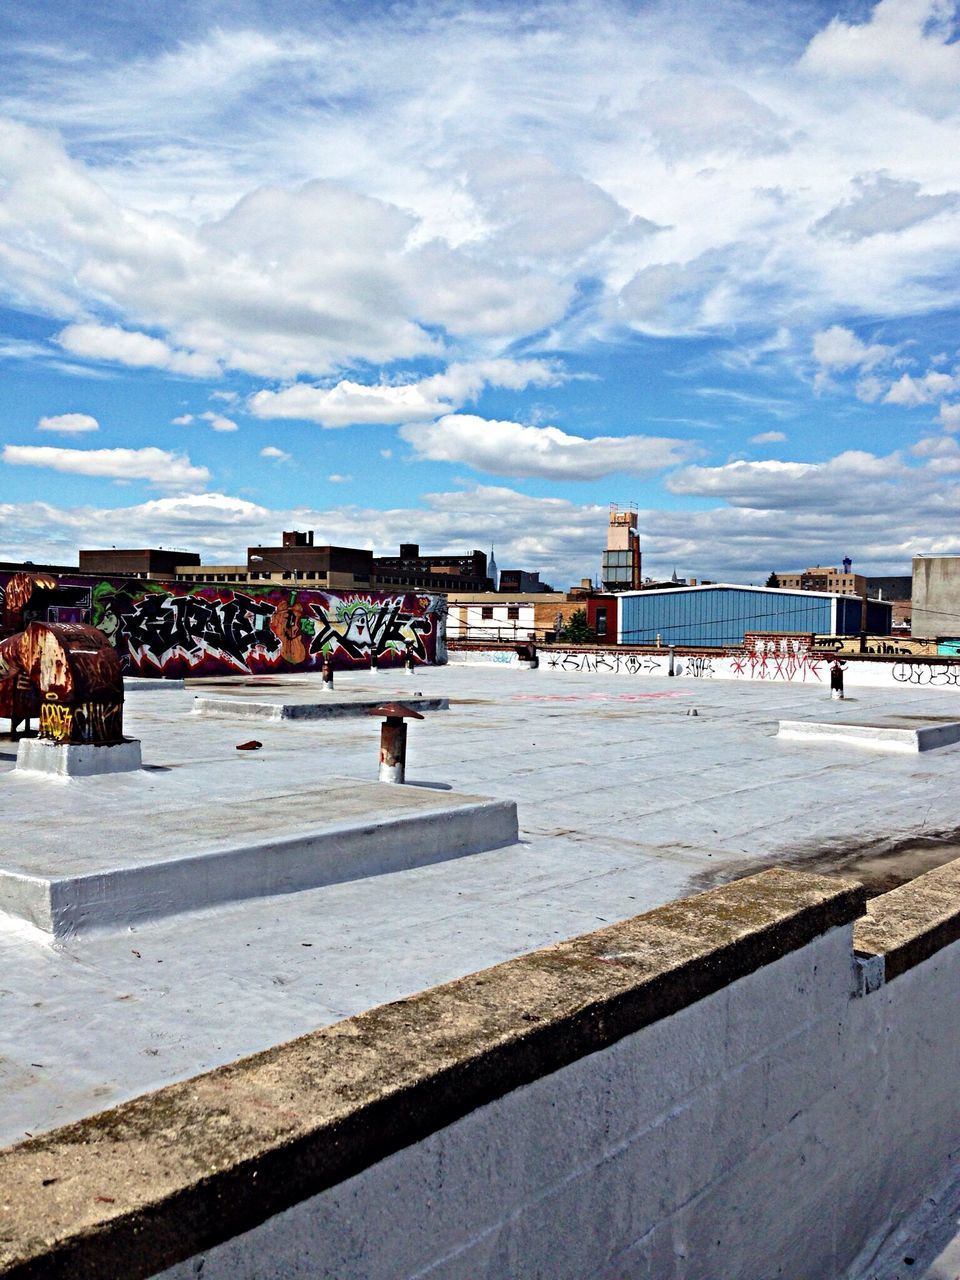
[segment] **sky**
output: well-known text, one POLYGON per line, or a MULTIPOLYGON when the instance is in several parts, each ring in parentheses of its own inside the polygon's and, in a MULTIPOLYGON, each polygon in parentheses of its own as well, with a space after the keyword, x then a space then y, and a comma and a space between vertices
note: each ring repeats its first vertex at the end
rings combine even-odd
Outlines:
POLYGON ((850 560, 861 574, 908 574, 914 554, 960 554, 960 32, 956 5, 942 0, 617 3, 326 3, 303 0, 164 0, 163 4, 34 0, 0 15, 0 559, 75 563, 78 546, 167 547, 199 552, 207 563, 242 562, 248 544, 278 545, 282 529, 315 529, 316 541, 389 552, 411 540, 428 553, 495 548, 499 567, 535 570, 557 587, 598 575, 610 503, 637 507, 645 574, 762 583, 770 572, 850 560))

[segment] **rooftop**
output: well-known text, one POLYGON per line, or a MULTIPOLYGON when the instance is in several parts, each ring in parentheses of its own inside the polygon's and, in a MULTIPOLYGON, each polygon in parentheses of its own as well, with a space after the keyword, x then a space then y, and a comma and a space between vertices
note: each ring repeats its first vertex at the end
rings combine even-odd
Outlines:
MULTIPOLYGON (((376 785, 378 721, 365 717, 257 720, 192 714, 196 698, 210 695, 213 682, 134 689, 127 694, 126 730, 143 741, 143 772, 65 781, 13 773, 14 748, 0 751, 0 777, 8 838, 0 869, 34 877, 45 868, 123 871, 164 850, 176 857, 222 848, 244 830, 254 842, 341 820, 345 801, 366 825, 394 817, 397 804, 434 811, 476 795, 519 804, 520 842, 389 869, 265 897, 263 884, 244 899, 143 920, 124 917, 54 941, 26 923, 9 920, 0 932, 0 1136, 9 1143, 390 1000, 635 914, 713 884, 774 864, 873 876, 880 884, 956 856, 955 746, 905 757, 823 740, 814 745, 776 739, 779 719, 868 721, 906 715, 933 722, 960 710, 953 689, 862 689, 844 703, 831 703, 822 687, 672 680, 454 664, 407 673, 337 675, 336 699, 359 702, 421 696, 450 703, 411 725, 406 791, 376 785), (253 735, 263 746, 254 752, 235 750, 253 735)), ((317 677, 233 682, 233 691, 278 704, 319 702, 317 677)))

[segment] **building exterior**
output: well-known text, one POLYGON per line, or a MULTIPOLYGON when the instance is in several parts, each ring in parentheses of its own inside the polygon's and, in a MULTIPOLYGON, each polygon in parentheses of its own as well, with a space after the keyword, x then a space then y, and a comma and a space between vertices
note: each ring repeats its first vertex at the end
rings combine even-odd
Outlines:
POLYGON ((865 630, 873 635, 890 634, 892 608, 887 602, 867 601, 865 627, 862 601, 854 597, 825 593, 717 584, 706 586, 620 593, 591 601, 588 612, 595 631, 599 632, 597 609, 607 609, 607 634, 621 644, 655 644, 700 647, 732 647, 742 645, 746 632, 811 633, 826 635, 853 635, 865 630))
POLYGON ((146 578, 174 576, 181 567, 191 568, 201 565, 201 558, 199 554, 159 548, 137 549, 80 549, 79 554, 79 573, 84 574, 114 574, 126 577, 146 578))
POLYGON ((606 548, 603 554, 601 577, 605 591, 622 591, 639 589, 641 585, 641 554, 637 524, 638 518, 636 506, 628 508, 611 503, 606 548))
POLYGON ((960 556, 915 556, 912 563, 912 636, 920 638, 960 638, 960 556))
POLYGON ((450 640, 509 643, 533 639, 543 641, 554 639, 575 611, 585 609, 588 597, 580 590, 568 593, 547 591, 505 594, 491 592, 473 593, 453 592, 448 594, 447 635, 450 640))
POLYGON ((422 555, 418 544, 400 544, 398 557, 382 556, 373 558, 373 569, 378 585, 420 587, 444 590, 471 591, 484 591, 490 588, 486 553, 476 549, 469 553, 446 553, 435 555, 422 555))
POLYGON ((801 571, 775 572, 778 585, 781 589, 823 592, 833 592, 841 594, 862 596, 868 593, 868 579, 864 576, 851 572, 851 562, 849 558, 844 558, 841 571, 834 567, 815 566, 801 571))
POLYGON ((551 592, 552 588, 547 584, 540 581, 539 571, 530 572, 518 569, 505 569, 500 572, 499 579, 499 586, 494 589, 502 593, 526 593, 551 592))
POLYGON ((273 580, 278 576, 283 580, 307 581, 330 587, 371 586, 373 577, 373 557, 370 551, 358 548, 325 545, 315 547, 313 531, 283 531, 281 547, 247 547, 247 571, 253 576, 273 580))

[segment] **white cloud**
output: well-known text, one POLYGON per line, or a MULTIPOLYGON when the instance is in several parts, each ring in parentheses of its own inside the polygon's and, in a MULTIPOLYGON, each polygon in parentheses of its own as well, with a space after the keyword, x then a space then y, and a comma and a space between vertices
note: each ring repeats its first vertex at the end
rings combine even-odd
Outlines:
POLYGON ((189 374, 231 367, 281 382, 304 376, 364 384, 370 367, 427 354, 464 362, 507 351, 518 337, 555 351, 587 346, 623 324, 655 334, 722 331, 756 322, 825 330, 840 317, 914 315, 960 303, 960 252, 956 226, 958 45, 951 39, 949 5, 923 0, 880 0, 863 20, 827 20, 802 54, 794 8, 730 3, 633 7, 600 0, 587 6, 533 6, 519 23, 511 6, 463 8, 425 24, 416 5, 334 18, 322 7, 299 11, 284 31, 236 27, 184 34, 174 50, 40 68, 32 58, 3 96, 11 117, 0 138, 0 271, 15 302, 56 318, 76 356, 189 374))
POLYGON ((216 372, 216 361, 198 354, 174 349, 166 342, 143 333, 91 322, 71 324, 56 335, 55 342, 73 355, 99 361, 107 361, 137 368, 151 367, 176 373, 203 376, 216 372))
POLYGON ((207 411, 199 415, 202 420, 208 422, 214 431, 219 432, 233 432, 239 429, 237 423, 233 420, 223 415, 211 411, 207 411))
POLYGON ((96 431, 100 428, 97 419, 87 414, 77 412, 41 417, 37 424, 37 430, 67 434, 78 434, 96 431))
POLYGON ((813 335, 813 354, 816 361, 823 369, 844 370, 853 368, 870 369, 879 363, 890 358, 894 353, 894 348, 881 344, 866 344, 849 329, 840 325, 834 325, 813 335))
POLYGON ((552 386, 566 380, 566 375, 551 363, 543 360, 518 360, 500 358, 466 363, 453 362, 444 372, 409 383, 361 384, 345 378, 329 389, 300 383, 275 392, 264 389, 253 394, 248 405, 250 412, 263 419, 301 419, 316 422, 329 429, 356 424, 399 424, 436 418, 477 397, 486 385, 519 390, 531 385, 552 386))
MULTIPOLYGON (((719 484, 703 483, 705 467, 695 484, 681 486, 681 492, 706 499, 702 510, 687 501, 681 509, 644 508, 638 513, 645 570, 652 574, 678 572, 723 581, 764 581, 769 571, 837 563, 849 553, 859 573, 908 573, 912 554, 960 554, 960 489, 955 442, 940 435, 913 453, 916 463, 851 454, 798 471, 726 472, 719 484)), ((178 545, 200 552, 209 563, 236 563, 249 545, 275 543, 282 528, 314 528, 323 541, 390 553, 414 531, 425 551, 436 552, 496 545, 498 560, 541 571, 543 579, 564 587, 597 570, 606 535, 607 505, 579 504, 563 498, 538 498, 503 486, 479 485, 421 495, 410 505, 383 510, 350 503, 326 509, 275 510, 229 495, 206 493, 164 498, 126 508, 60 508, 48 503, 0 503, 5 558, 71 562, 78 546, 97 545, 107 525, 124 528, 132 545, 178 545)))
POLYGON ((184 426, 191 425, 194 421, 194 415, 187 413, 176 417, 171 420, 172 425, 184 426))
POLYGON ((354 478, 350 475, 345 475, 337 473, 333 473, 327 476, 328 482, 335 484, 343 484, 352 482, 354 478))
POLYGON ((829 76, 849 81, 853 79, 872 80, 890 85, 892 79, 920 96, 931 106, 953 106, 960 75, 960 50, 953 40, 953 5, 946 0, 879 0, 865 23, 849 23, 837 18, 813 38, 804 56, 803 66, 817 76, 829 76))
POLYGON ((143 480, 158 488, 192 490, 202 487, 209 479, 208 469, 191 464, 189 458, 152 447, 136 449, 118 448, 93 450, 13 445, 7 444, 0 453, 0 460, 9 465, 45 468, 64 473, 122 481, 143 480))
POLYGON ((392 385, 363 385, 350 380, 343 380, 330 389, 299 383, 276 392, 262 389, 251 396, 248 406, 254 416, 264 419, 300 419, 316 422, 325 427, 342 427, 356 423, 379 424, 395 424, 417 419, 437 417, 451 406, 428 396, 421 384, 392 385))
POLYGON ((675 494, 721 499, 733 506, 754 510, 812 512, 826 508, 840 510, 845 506, 851 515, 890 507, 898 501, 897 486, 910 480, 909 471, 898 454, 880 457, 861 451, 847 451, 823 463, 811 463, 769 460, 759 461, 736 461, 717 467, 687 467, 667 478, 667 488, 675 494))
POLYGON ((779 443, 786 441, 787 437, 783 432, 774 430, 760 433, 750 438, 752 443, 758 444, 779 443))
POLYGON ((630 221, 630 214, 607 192, 578 174, 560 171, 547 157, 498 148, 474 152, 464 158, 468 174, 467 186, 488 221, 492 243, 502 252, 525 257, 578 255, 630 221))
POLYGON ((914 407, 932 403, 944 395, 958 389, 958 380, 954 377, 934 370, 919 378, 915 378, 905 373, 888 389, 883 402, 908 407, 914 407))
POLYGON ((279 463, 286 462, 290 460, 291 455, 275 446, 266 446, 260 450, 260 457, 273 460, 279 463))
POLYGON ((920 183, 893 179, 882 173, 868 178, 857 178, 854 183, 858 193, 852 200, 838 206, 817 221, 813 229, 854 241, 882 233, 895 233, 905 230, 942 212, 955 211, 960 203, 960 193, 950 192, 937 195, 921 194, 920 183))
POLYGON ((944 403, 940 405, 939 418, 945 432, 960 432, 960 403, 944 403))
POLYGON ((407 425, 399 432, 421 458, 464 464, 492 474, 511 477, 534 476, 556 479, 588 480, 619 472, 636 475, 653 473, 685 461, 694 451, 686 441, 648 436, 603 437, 587 438, 570 435, 557 428, 526 426, 515 422, 490 420, 473 415, 448 415, 431 425, 407 425))

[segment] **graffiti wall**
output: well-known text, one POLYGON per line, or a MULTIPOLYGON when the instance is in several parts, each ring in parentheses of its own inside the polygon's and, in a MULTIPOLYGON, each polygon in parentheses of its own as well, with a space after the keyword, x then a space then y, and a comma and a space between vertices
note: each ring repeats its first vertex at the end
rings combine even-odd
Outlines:
MULTIPOLYGON (((88 621, 105 633, 119 655, 124 674, 172 678, 319 670, 327 655, 336 669, 370 666, 372 654, 380 666, 401 665, 411 653, 417 663, 445 662, 445 601, 439 597, 411 592, 393 593, 313 590, 304 588, 235 589, 228 585, 207 585, 61 576, 55 583, 45 578, 23 603, 23 585, 14 587, 24 623, 34 620, 54 620, 68 607, 76 621, 88 621)), ((10 575, 1 575, 0 584, 4 604, 10 575)))
MULTIPOLYGON (((674 652, 673 676, 680 679, 758 681, 822 686, 829 692, 831 659, 812 654, 801 639, 793 636, 755 636, 748 647, 711 654, 674 652)), ((645 652, 606 650, 568 650, 551 646, 540 649, 540 669, 567 674, 628 676, 637 678, 670 676, 669 651, 645 652)), ((881 661, 838 655, 843 665, 846 687, 896 687, 906 685, 960 689, 960 663, 935 662, 918 657, 913 660, 881 661)), ((451 660, 472 663, 513 663, 512 649, 455 651, 451 660)))

